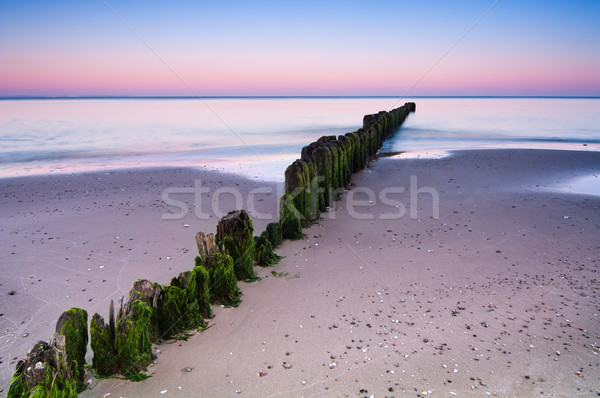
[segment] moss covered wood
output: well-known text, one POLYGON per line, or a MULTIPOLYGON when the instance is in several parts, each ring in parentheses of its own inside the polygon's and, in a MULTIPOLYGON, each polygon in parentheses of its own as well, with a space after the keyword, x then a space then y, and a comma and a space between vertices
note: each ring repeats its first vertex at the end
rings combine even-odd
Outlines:
POLYGON ((306 163, 308 172, 308 195, 306 195, 308 202, 308 211, 306 215, 306 220, 305 224, 309 224, 316 220, 319 214, 318 205, 318 190, 319 188, 318 177, 314 160, 312 156, 306 156, 308 157, 303 157, 303 161, 306 163))
POLYGON ((202 264, 200 257, 196 257, 195 265, 192 271, 195 273, 196 285, 196 298, 200 312, 205 319, 213 318, 213 314, 210 305, 210 274, 202 264))
POLYGON ((240 303, 240 292, 237 286, 237 280, 234 269, 233 260, 227 253, 216 253, 205 260, 204 265, 210 276, 210 292, 211 302, 214 302, 229 306, 234 306, 240 303))
POLYGON ((76 397, 80 384, 73 374, 73 370, 69 363, 66 351, 66 335, 56 334, 49 342, 39 341, 28 353, 26 358, 18 362, 6 397, 64 397, 68 398, 76 397))
POLYGON ((343 135, 338 137, 338 142, 343 148, 343 162, 344 166, 343 173, 343 187, 345 187, 349 184, 351 177, 352 173, 351 160, 351 142, 349 138, 343 135))
MULTIPOLYGON (((110 322, 106 324, 103 318, 96 312, 91 319, 90 324, 90 343, 93 354, 91 363, 92 367, 99 376, 106 377, 118 373, 119 369, 116 344, 115 332, 114 325, 111 329, 110 322)), ((114 304, 111 300, 111 306, 114 304)))
POLYGON ((172 279, 171 284, 162 288, 162 293, 160 303, 155 311, 159 330, 161 334, 161 338, 169 338, 186 331, 196 329, 200 327, 205 327, 204 317, 199 304, 198 298, 197 273, 193 271, 185 271, 177 277, 172 279))
POLYGON ((319 213, 324 212, 329 204, 340 197, 343 190, 350 182, 352 174, 366 167, 369 157, 375 155, 385 140, 392 135, 403 122, 408 114, 415 109, 414 103, 408 103, 389 112, 383 111, 376 114, 365 115, 363 119, 363 127, 357 130, 338 137, 332 136, 324 136, 301 149, 301 158, 292 163, 285 171, 285 193, 280 199, 280 217, 279 224, 282 230, 282 237, 286 239, 298 239, 302 237, 301 229, 318 218, 319 213))
POLYGON ((323 146, 317 148, 312 152, 316 167, 316 173, 318 177, 318 184, 319 184, 317 197, 318 201, 318 208, 320 212, 324 212, 330 203, 330 197, 329 193, 332 185, 332 158, 330 148, 323 146))
POLYGON ((136 300, 128 305, 129 311, 117 320, 116 327, 116 332, 117 360, 120 373, 127 377, 135 377, 136 374, 146 369, 152 358, 151 346, 152 346, 151 336, 152 326, 151 321, 153 312, 151 307, 146 303, 140 300, 136 300))
POLYGON ((232 257, 234 266, 235 274, 238 280, 247 280, 256 278, 253 268, 254 266, 254 252, 255 248, 252 221, 245 210, 235 210, 222 217, 217 226, 216 242, 227 253, 232 257))
POLYGON ((331 157, 331 182, 329 186, 330 189, 334 189, 340 186, 339 179, 339 156, 338 149, 333 143, 329 142, 324 145, 329 149, 331 157))
POLYGON ((152 317, 151 340, 159 343, 163 336, 163 331, 159 328, 158 313, 157 309, 159 308, 162 298, 162 291, 163 287, 158 283, 154 283, 144 279, 140 279, 135 281, 132 288, 129 293, 128 299, 124 307, 119 310, 119 318, 125 313, 131 311, 130 306, 138 300, 148 304, 152 311, 152 317))
POLYGON ((257 236, 254 238, 255 244, 255 260, 257 265, 264 267, 269 266, 275 264, 279 262, 280 258, 274 251, 273 245, 271 243, 266 237, 261 234, 261 236, 257 236))
POLYGON ((278 222, 273 222, 268 224, 267 224, 266 228, 261 235, 268 239, 271 243, 274 248, 278 247, 281 243, 283 239, 282 237, 281 228, 278 222))
POLYGON ((303 238, 302 227, 301 214, 295 207, 292 196, 288 194, 284 194, 280 200, 280 212, 279 221, 282 238, 285 239, 297 240, 303 238))
POLYGON ((285 194, 289 196, 292 199, 294 207, 301 215, 304 211, 304 187, 305 185, 302 164, 300 160, 296 160, 289 166, 285 169, 285 194))
POLYGON ((62 313, 57 322, 55 330, 56 334, 65 336, 65 346, 68 368, 73 379, 77 381, 79 390, 84 389, 85 363, 85 358, 88 341, 88 315, 86 310, 79 308, 72 308, 62 313))

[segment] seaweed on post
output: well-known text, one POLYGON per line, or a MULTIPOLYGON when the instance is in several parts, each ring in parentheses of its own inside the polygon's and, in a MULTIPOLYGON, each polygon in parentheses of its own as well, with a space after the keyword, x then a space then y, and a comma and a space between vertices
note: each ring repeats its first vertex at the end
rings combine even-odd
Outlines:
POLYGON ((129 293, 128 299, 124 309, 121 305, 118 317, 120 318, 123 314, 123 312, 127 313, 130 309, 131 304, 138 300, 142 301, 149 305, 152 310, 152 322, 151 337, 152 341, 158 342, 161 340, 163 332, 159 329, 159 323, 157 318, 158 314, 157 310, 160 304, 162 297, 162 291, 163 287, 160 284, 151 282, 145 279, 137 279, 134 283, 132 288, 129 293))
POLYGON ((187 271, 180 274, 177 278, 173 278, 170 285, 162 287, 162 293, 160 303, 156 310, 156 318, 161 335, 161 338, 169 338, 180 335, 184 332, 206 326, 198 301, 197 296, 198 289, 197 285, 196 272, 191 271, 187 271))
POLYGON ((138 382, 147 376, 140 373, 145 370, 151 361, 152 357, 151 347, 152 317, 153 312, 151 307, 140 299, 132 302, 128 303, 128 311, 122 314, 117 321, 116 326, 117 361, 120 373, 126 377, 138 382))
POLYGON ((67 357, 67 366, 73 379, 77 382, 79 392, 85 387, 83 383, 85 374, 85 358, 88 341, 88 315, 86 310, 79 308, 72 308, 62 313, 56 324, 56 334, 65 336, 65 350, 67 357))
POLYGON ((323 146, 328 148, 330 153, 331 159, 331 181, 328 187, 330 191, 331 190, 336 188, 340 186, 339 179, 339 158, 338 149, 333 143, 329 142, 323 146))
POLYGON ((265 231, 262 232, 261 235, 268 239, 274 248, 278 247, 281 243, 283 239, 280 226, 278 222, 274 222, 267 224, 265 231))
POLYGON ((295 209, 301 214, 305 214, 305 192, 304 169, 300 160, 296 160, 289 166, 285 169, 285 194, 290 195, 295 209))
POLYGON ((297 240, 303 238, 302 227, 302 216, 295 206, 292 195, 284 194, 280 200, 280 215, 279 222, 282 238, 285 239, 297 240))
POLYGON ((350 140, 347 136, 341 135, 338 138, 337 142, 342 148, 343 169, 342 178, 342 187, 346 187, 349 183, 351 179, 352 171, 351 163, 352 163, 352 156, 351 148, 352 144, 350 140))
POLYGON ((80 384, 76 376, 76 369, 69 363, 66 345, 66 335, 56 334, 49 342, 39 341, 28 353, 26 359, 18 362, 6 397, 55 397, 76 398, 80 384))
POLYGON ((264 267, 272 265, 278 263, 281 257, 277 255, 274 251, 273 245, 271 243, 266 237, 262 235, 254 237, 255 247, 255 260, 257 265, 264 267))
POLYGON ((240 292, 237 286, 237 279, 234 271, 233 260, 227 253, 217 253, 205 259, 205 266, 210 276, 210 292, 211 302, 219 303, 228 306, 235 306, 239 304, 240 300, 240 292))
POLYGON ((253 280, 257 279, 253 269, 254 265, 254 253, 255 247, 254 242, 252 221, 245 210, 235 210, 222 217, 217 226, 216 242, 224 251, 232 257, 234 264, 235 275, 238 280, 253 280))
POLYGON ((307 172, 306 187, 307 193, 305 196, 307 211, 305 220, 305 224, 308 225, 317 219, 320 213, 318 206, 318 193, 319 185, 315 162, 312 156, 306 156, 302 159, 306 165, 307 172))
POLYGON ((203 265, 201 258, 197 256, 195 259, 195 265, 192 271, 195 273, 196 285, 196 298, 200 312, 205 319, 213 318, 213 314, 210 305, 210 274, 203 265))
POLYGON ((331 202, 330 193, 329 195, 332 185, 332 157, 330 148, 324 146, 320 146, 313 151, 313 157, 315 162, 318 179, 319 188, 318 189, 318 208, 320 212, 324 212, 331 202))
POLYGON ((109 324, 106 324, 103 318, 98 313, 94 314, 90 322, 90 343, 93 354, 91 365, 99 377, 107 377, 119 372, 115 334, 115 328, 113 306, 113 301, 111 300, 111 307, 109 324))

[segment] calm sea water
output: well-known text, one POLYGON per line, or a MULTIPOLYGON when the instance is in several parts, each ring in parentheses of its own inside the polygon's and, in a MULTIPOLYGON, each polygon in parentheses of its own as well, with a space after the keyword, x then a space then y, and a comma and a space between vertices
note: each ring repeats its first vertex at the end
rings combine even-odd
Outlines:
POLYGON ((259 178, 281 180, 286 166, 297 157, 302 147, 323 135, 342 134, 361 128, 363 115, 397 107, 408 101, 417 102, 417 112, 409 117, 395 137, 387 141, 382 150, 390 152, 446 150, 468 148, 523 147, 533 148, 548 147, 600 150, 600 99, 549 98, 219 98, 206 99, 76 99, 0 100, 0 177, 20 175, 72 172, 146 166, 192 166, 217 168, 259 178))

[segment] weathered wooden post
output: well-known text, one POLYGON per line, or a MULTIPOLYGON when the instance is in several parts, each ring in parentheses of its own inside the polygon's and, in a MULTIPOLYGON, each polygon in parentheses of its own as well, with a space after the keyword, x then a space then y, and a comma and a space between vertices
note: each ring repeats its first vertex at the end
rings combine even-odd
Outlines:
POLYGON ((254 264, 254 254, 255 246, 254 242, 252 221, 245 210, 235 210, 222 217, 217 226, 216 243, 221 247, 223 251, 231 256, 233 260, 235 273, 238 280, 247 280, 256 278, 253 270, 254 264))
POLYGON ((210 301, 222 304, 228 306, 235 306, 239 304, 240 300, 240 292, 237 286, 237 280, 234 269, 234 265, 232 257, 225 253, 218 253, 209 257, 204 261, 204 265, 210 276, 210 301))
POLYGON ((85 355, 88 339, 87 312, 79 308, 71 308, 63 313, 58 319, 54 336, 49 342, 40 341, 30 350, 25 359, 18 362, 7 394, 8 398, 33 396, 38 397, 77 397, 77 392, 85 388, 83 383, 85 372, 85 355))

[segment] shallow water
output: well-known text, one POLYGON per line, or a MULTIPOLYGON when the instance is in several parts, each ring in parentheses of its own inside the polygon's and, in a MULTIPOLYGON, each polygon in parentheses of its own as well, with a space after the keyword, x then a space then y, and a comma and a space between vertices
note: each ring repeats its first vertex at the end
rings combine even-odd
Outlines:
POLYGON ((600 196, 600 174, 592 175, 576 179, 568 183, 568 186, 565 190, 572 193, 575 193, 591 195, 600 196))
POLYGON ((360 98, 229 98, 189 99, 78 99, 0 100, 0 177, 31 174, 64 173, 91 170, 154 166, 188 166, 218 168, 256 178, 281 180, 286 166, 298 156, 302 147, 324 135, 339 135, 361 128, 363 115, 397 107, 408 101, 417 102, 417 112, 409 117, 398 133, 384 144, 382 152, 392 152, 511 147, 600 150, 600 99, 554 98, 360 98))

